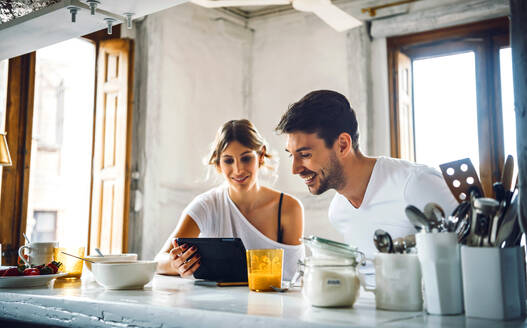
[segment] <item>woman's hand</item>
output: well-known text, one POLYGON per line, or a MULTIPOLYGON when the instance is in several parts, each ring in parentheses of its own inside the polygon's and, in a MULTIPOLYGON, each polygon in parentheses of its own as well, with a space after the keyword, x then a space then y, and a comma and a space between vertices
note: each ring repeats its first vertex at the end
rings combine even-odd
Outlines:
POLYGON ((170 260, 170 264, 171 268, 181 276, 184 277, 193 275, 195 271, 199 268, 200 264, 200 257, 195 246, 188 248, 188 244, 178 245, 175 238, 172 242, 173 246, 169 253, 170 260))

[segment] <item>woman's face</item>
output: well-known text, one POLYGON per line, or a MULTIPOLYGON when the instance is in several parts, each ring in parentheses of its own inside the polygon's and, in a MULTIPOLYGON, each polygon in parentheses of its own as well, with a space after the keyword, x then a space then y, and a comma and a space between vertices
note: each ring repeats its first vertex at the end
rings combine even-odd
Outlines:
POLYGON ((258 152, 247 147, 236 141, 232 141, 221 154, 218 168, 231 187, 232 187, 238 190, 247 190, 254 186, 257 181, 258 172, 260 164, 261 156, 258 152))

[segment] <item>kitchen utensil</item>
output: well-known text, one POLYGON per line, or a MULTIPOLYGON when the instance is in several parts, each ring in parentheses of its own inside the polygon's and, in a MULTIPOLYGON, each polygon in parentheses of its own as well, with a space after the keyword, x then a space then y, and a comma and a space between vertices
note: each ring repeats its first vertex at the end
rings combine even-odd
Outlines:
POLYGON ((496 246, 496 241, 499 227, 504 214, 505 214, 506 206, 506 201, 502 200, 500 203, 499 209, 492 219, 491 224, 491 228, 489 236, 488 244, 491 246, 496 246))
POLYGON ((432 229, 438 229, 440 232, 444 226, 445 216, 445 214, 442 208, 438 204, 431 202, 426 204, 423 213, 428 220, 432 229))
POLYGON ((304 264, 300 259, 299 261, 299 269, 295 273, 292 278, 289 282, 285 281, 282 282, 282 287, 276 287, 271 285, 271 287, 274 291, 279 292, 284 292, 295 286, 295 285, 299 280, 299 279, 303 277, 304 273, 303 269, 300 268, 300 266, 304 266, 304 264))
POLYGON ((381 229, 377 229, 374 233, 373 241, 375 246, 379 252, 384 253, 392 253, 393 251, 393 241, 389 233, 381 229))
POLYGON ((495 182, 493 185, 494 196, 497 201, 500 202, 506 198, 506 191, 502 183, 500 182, 495 182))
POLYGON ((95 262, 85 258, 81 257, 61 251, 62 254, 76 258, 93 264, 93 263, 97 263, 95 262))
POLYGON ((91 273, 92 267, 92 262, 100 263, 105 262, 130 262, 137 261, 138 256, 134 253, 126 253, 122 254, 108 254, 103 257, 96 255, 85 256, 84 258, 91 261, 86 263, 86 267, 91 273))
POLYGON ((423 212, 422 212, 416 207, 412 205, 408 205, 405 210, 406 215, 410 221, 414 226, 419 226, 423 228, 426 232, 430 232, 431 230, 431 224, 430 222, 423 212))
POLYGON ((495 242, 495 246, 501 247, 505 241, 509 241, 517 236, 517 231, 521 229, 519 228, 518 211, 518 197, 515 197, 508 208, 499 226, 495 242))
POLYGON ((393 253, 406 253, 410 252, 411 249, 415 247, 416 243, 415 235, 411 234, 404 237, 393 239, 393 253))
POLYGON ((99 248, 95 248, 94 250, 95 250, 97 254, 101 257, 105 257, 104 256, 100 250, 99 248))
POLYGON ((486 198, 482 197, 474 200, 472 205, 473 207, 471 225, 471 230, 469 238, 468 245, 473 246, 488 246, 487 242, 490 232, 491 224, 491 220, 495 215, 497 211, 499 206, 499 202, 492 198, 486 198))
POLYGON ((458 237, 458 241, 460 244, 464 244, 468 235, 470 231, 471 211, 472 207, 469 201, 462 202, 455 208, 450 217, 450 221, 454 224, 454 230, 458 237))
POLYGON ((481 191, 482 189, 481 184, 478 176, 470 159, 466 158, 460 160, 446 163, 439 165, 444 178, 450 190, 458 202, 462 202, 468 198, 470 194, 468 189, 472 186, 477 186, 481 191))
POLYGON ((30 240, 29 239, 25 233, 23 233, 23 235, 28 245, 29 243, 30 245, 30 240))
POLYGON ((511 191, 512 177, 513 177, 514 169, 514 159, 512 155, 508 155, 505 161, 504 166, 502 171, 501 182, 503 186, 506 191, 511 191))

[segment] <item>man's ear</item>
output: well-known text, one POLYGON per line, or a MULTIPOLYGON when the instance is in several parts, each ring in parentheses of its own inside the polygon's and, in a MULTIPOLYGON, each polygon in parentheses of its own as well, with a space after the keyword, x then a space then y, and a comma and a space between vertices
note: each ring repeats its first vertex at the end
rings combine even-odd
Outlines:
POLYGON ((337 154, 341 156, 345 156, 349 154, 353 149, 351 136, 347 133, 343 132, 338 136, 336 141, 335 142, 335 150, 337 154))

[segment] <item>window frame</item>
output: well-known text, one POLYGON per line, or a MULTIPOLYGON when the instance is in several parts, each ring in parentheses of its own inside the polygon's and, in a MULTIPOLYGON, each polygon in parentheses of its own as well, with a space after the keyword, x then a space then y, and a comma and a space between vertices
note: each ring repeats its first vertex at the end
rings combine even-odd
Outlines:
MULTIPOLYGON (((18 248, 26 243, 22 234, 26 231, 28 208, 29 180, 32 139, 33 116, 35 89, 35 75, 36 51, 19 56, 10 58, 8 64, 8 76, 6 114, 5 130, 7 134, 7 141, 12 160, 12 166, 4 167, 2 171, 0 206, 0 239, 2 246, 1 265, 16 265, 18 256, 18 248)), ((95 43, 97 49, 100 42, 104 40, 121 38, 121 25, 114 26, 113 35, 108 35, 104 29, 81 37, 95 43)), ((94 92, 94 100, 96 100, 96 92, 94 92)))
POLYGON ((389 38, 387 40, 389 91, 390 144, 392 157, 400 158, 402 146, 400 136, 397 81, 397 52, 401 52, 407 55, 413 60, 419 58, 447 55, 472 50, 476 55, 476 86, 478 125, 478 140, 480 165, 479 170, 480 178, 485 194, 492 195, 492 183, 500 180, 504 159, 504 144, 501 99, 501 89, 499 59, 499 49, 509 45, 509 21, 507 17, 495 19, 457 26, 426 32, 389 38))

